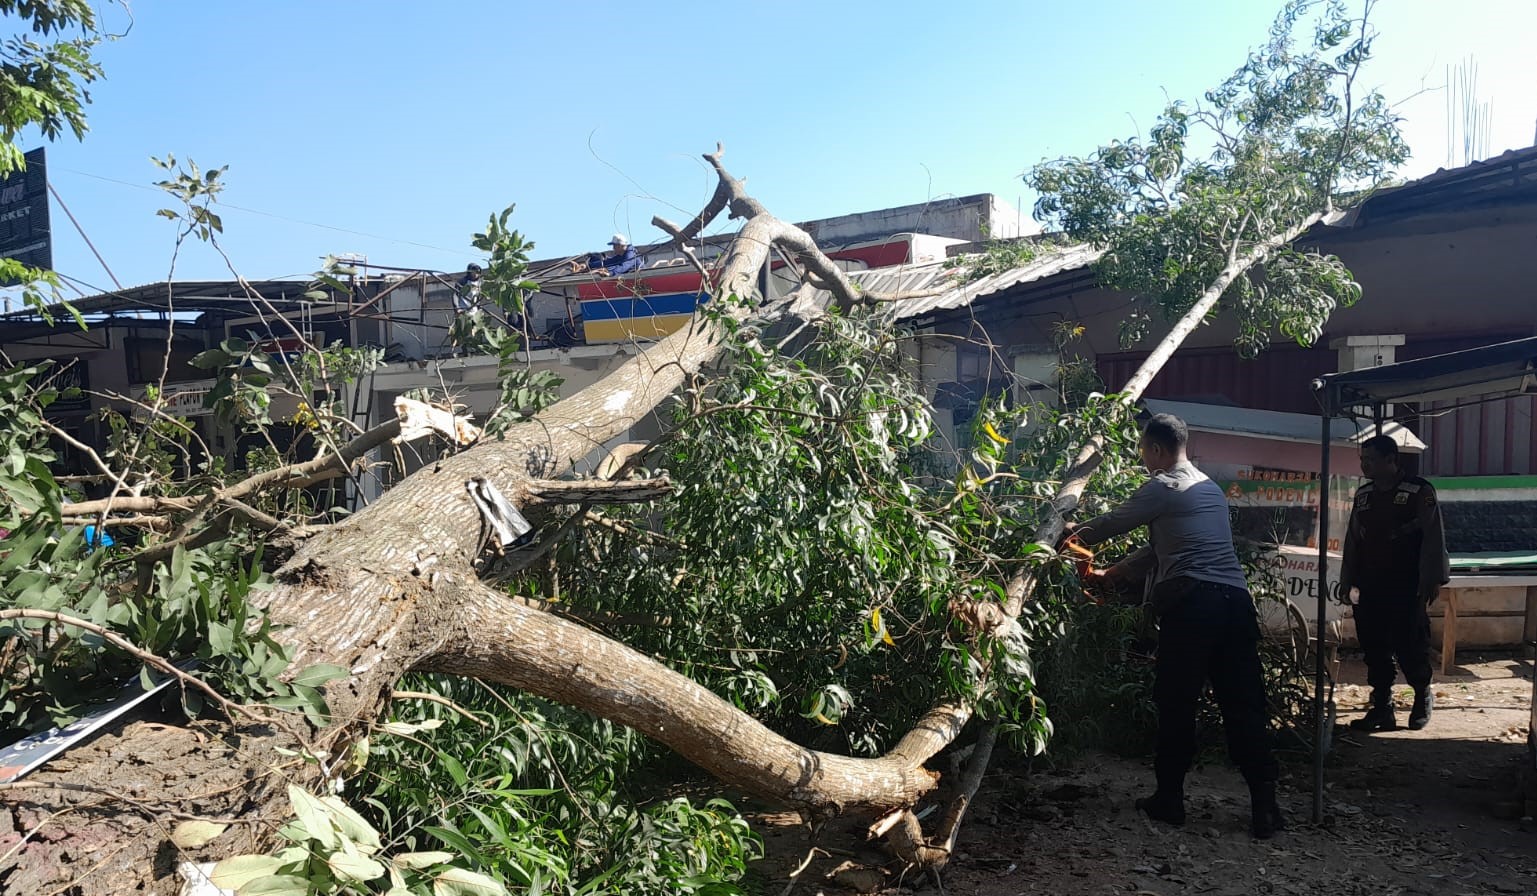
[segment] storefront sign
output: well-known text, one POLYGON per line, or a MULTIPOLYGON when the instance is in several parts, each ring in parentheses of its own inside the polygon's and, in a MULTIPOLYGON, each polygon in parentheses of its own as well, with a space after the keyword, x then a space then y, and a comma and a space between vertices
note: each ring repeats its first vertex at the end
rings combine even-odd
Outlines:
MULTIPOLYGON (((14 259, 29 267, 52 270, 52 263, 48 192, 44 150, 39 148, 25 153, 25 171, 11 171, 0 179, 0 258, 14 259)), ((0 280, 0 287, 16 285, 15 281, 0 280)))

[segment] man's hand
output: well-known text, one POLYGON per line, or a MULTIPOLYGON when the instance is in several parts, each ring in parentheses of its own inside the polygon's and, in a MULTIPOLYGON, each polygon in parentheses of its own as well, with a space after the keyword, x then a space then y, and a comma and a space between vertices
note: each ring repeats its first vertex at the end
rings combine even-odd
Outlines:
POLYGON ((597 268, 592 272, 600 276, 609 276, 609 272, 607 268, 597 268))
POLYGON ((1081 574, 1080 579, 1081 584, 1087 594, 1098 599, 1103 598, 1106 593, 1115 589, 1115 584, 1109 577, 1106 570, 1091 568, 1081 574))

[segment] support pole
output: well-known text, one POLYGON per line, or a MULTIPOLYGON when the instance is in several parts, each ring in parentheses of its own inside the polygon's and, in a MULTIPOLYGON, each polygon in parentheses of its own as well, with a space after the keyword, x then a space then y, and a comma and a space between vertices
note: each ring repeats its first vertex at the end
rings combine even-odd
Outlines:
POLYGON ((1316 624, 1314 701, 1315 741, 1312 822, 1319 825, 1323 822, 1324 766, 1328 736, 1333 733, 1324 731, 1327 722, 1324 698, 1325 690, 1325 641, 1327 624, 1328 578, 1329 498, 1332 409, 1325 407, 1321 420, 1321 452, 1318 500, 1319 513, 1318 536, 1318 596, 1316 624))

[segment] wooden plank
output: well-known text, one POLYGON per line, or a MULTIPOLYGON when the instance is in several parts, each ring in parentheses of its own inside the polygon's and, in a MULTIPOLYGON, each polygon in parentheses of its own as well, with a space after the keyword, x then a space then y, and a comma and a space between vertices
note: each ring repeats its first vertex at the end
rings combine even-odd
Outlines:
POLYGON ((1537 658, 1532 654, 1537 653, 1537 586, 1528 586, 1526 590, 1525 617, 1523 639, 1529 658, 1537 658))
POLYGON ((1441 674, 1446 676, 1455 664, 1457 609, 1457 589, 1443 589, 1443 624, 1441 658, 1441 674))

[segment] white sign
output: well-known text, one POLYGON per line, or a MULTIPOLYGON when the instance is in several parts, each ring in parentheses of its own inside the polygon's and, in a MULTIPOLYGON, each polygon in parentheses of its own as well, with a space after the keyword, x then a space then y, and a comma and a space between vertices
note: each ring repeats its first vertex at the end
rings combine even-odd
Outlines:
MULTIPOLYGON (((161 398, 159 406, 163 413, 172 417, 188 418, 211 415, 214 409, 204 406, 205 398, 213 386, 213 381, 209 380, 183 384, 178 388, 168 388, 161 398)), ((133 390, 134 399, 146 404, 150 404, 147 398, 147 388, 141 387, 133 390)), ((137 416, 145 416, 147 412, 141 408, 136 411, 137 416)))
POLYGON ((210 390, 203 389, 199 390, 182 390, 168 394, 165 399, 164 409, 167 413, 181 417, 187 417, 207 415, 212 413, 212 409, 204 406, 204 401, 210 390))
MULTIPOLYGON (((1318 552, 1316 548, 1282 545, 1275 549, 1272 555, 1277 566, 1286 599, 1299 610, 1307 621, 1310 633, 1316 626, 1319 588, 1318 575, 1318 552)), ((1349 618, 1349 609, 1338 601, 1341 557, 1336 552, 1328 555, 1328 584, 1330 595, 1325 608, 1326 620, 1333 621, 1349 618)), ((1263 620, 1265 627, 1273 630, 1291 624, 1281 618, 1285 611, 1278 607, 1273 610, 1268 609, 1263 620)))

